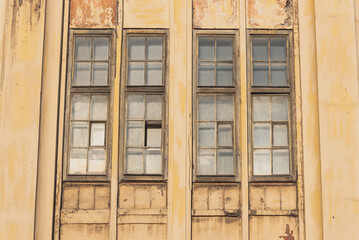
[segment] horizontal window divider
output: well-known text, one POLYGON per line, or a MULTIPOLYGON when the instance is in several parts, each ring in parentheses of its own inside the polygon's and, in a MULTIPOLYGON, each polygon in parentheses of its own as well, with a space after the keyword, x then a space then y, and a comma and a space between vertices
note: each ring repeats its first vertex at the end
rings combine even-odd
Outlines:
POLYGON ((211 87, 205 86, 206 87, 198 86, 197 87, 197 94, 214 94, 233 95, 236 93, 236 89, 235 86, 221 87, 215 86, 211 87))
POLYGON ((137 175, 123 174, 122 178, 118 181, 121 182, 140 182, 138 183, 145 182, 151 182, 151 183, 155 182, 162 183, 167 181, 167 179, 165 179, 164 175, 147 175, 141 174, 143 175, 137 175))
POLYGON ((75 93, 91 94, 96 93, 101 93, 108 94, 112 91, 111 90, 109 86, 94 86, 90 87, 86 86, 72 86, 71 91, 72 94, 75 93))
POLYGON ((199 63, 231 63, 231 64, 235 61, 231 60, 198 60, 199 63))
POLYGON ((91 182, 91 184, 99 183, 110 183, 110 180, 106 172, 105 174, 99 175, 93 175, 87 174, 82 175, 68 174, 67 175, 66 179, 62 180, 65 182, 69 182, 73 183, 78 182, 91 182))
POLYGON ((287 61, 285 60, 253 60, 253 63, 262 63, 266 64, 271 63, 286 63, 287 65, 287 61))
POLYGON ((159 63, 163 63, 163 60, 161 59, 150 59, 152 60, 148 59, 144 59, 142 60, 128 60, 128 62, 134 62, 141 63, 152 62, 159 63))
POLYGON ((268 87, 256 86, 252 86, 250 90, 251 93, 254 94, 288 94, 288 96, 291 92, 291 88, 289 86, 287 87, 268 87))
POLYGON ((220 175, 213 175, 209 176, 205 175, 197 175, 194 180, 194 183, 214 183, 218 184, 227 183, 240 183, 240 182, 235 175, 222 176, 220 175))
POLYGON ((278 121, 274 120, 269 120, 271 121, 253 121, 254 124, 259 123, 267 124, 271 123, 281 125, 279 124, 284 124, 288 125, 289 120, 283 120, 279 121, 278 119, 278 121))
POLYGON ((295 183, 296 181, 296 180, 293 176, 289 175, 253 175, 250 180, 250 183, 254 182, 259 183, 295 183))
POLYGON ((88 60, 74 60, 75 63, 109 63, 109 60, 97 60, 92 59, 88 60))
POLYGON ((137 92, 142 93, 148 93, 148 92, 152 93, 156 93, 163 94, 165 91, 165 87, 163 86, 148 86, 150 87, 144 86, 126 86, 125 92, 128 93, 133 93, 137 92))

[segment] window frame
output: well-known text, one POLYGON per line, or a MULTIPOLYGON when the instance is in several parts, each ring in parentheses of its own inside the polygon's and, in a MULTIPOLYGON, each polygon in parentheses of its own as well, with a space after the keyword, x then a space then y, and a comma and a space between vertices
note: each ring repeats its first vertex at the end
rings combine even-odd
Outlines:
POLYGON ((121 101, 120 110, 120 125, 119 148, 119 181, 122 182, 140 181, 149 182, 161 182, 166 181, 168 172, 167 168, 168 164, 168 101, 169 69, 169 31, 166 29, 123 29, 123 36, 121 70, 120 103, 121 101), (162 137, 161 141, 162 145, 161 147, 162 155, 162 174, 126 174, 126 148, 127 142, 126 138, 127 130, 127 98, 129 94, 150 95, 163 95, 162 110, 162 137), (133 36, 144 37, 156 37, 160 36, 163 37, 163 69, 162 71, 163 85, 139 85, 129 86, 127 85, 128 79, 128 55, 129 37, 133 36))
MULTIPOLYGON (((240 137, 240 131, 239 127, 240 123, 240 92, 239 51, 239 34, 237 30, 205 30, 193 29, 193 40, 192 44, 193 48, 193 54, 192 52, 193 61, 192 106, 193 118, 192 123, 193 133, 192 142, 193 146, 192 163, 192 174, 193 182, 217 182, 221 183, 232 182, 240 182, 240 176, 241 160, 239 139, 240 137), (198 102, 199 96, 224 96, 222 95, 233 96, 233 120, 232 124, 233 128, 232 132, 233 146, 233 155, 234 159, 233 170, 233 175, 197 175, 198 155, 198 144, 197 146, 198 138, 198 102), (198 81, 199 81, 198 76, 199 38, 204 36, 213 37, 233 37, 233 86, 199 86, 198 81)), ((215 121, 217 125, 219 122, 215 121)))
MULTIPOLYGON (((64 151, 63 160, 63 172, 62 170, 63 181, 80 181, 84 182, 97 181, 106 182, 110 181, 111 172, 112 150, 112 119, 113 97, 114 65, 114 60, 115 56, 114 51, 116 45, 113 30, 89 30, 71 29, 69 33, 67 63, 66 91, 65 89, 66 96, 65 105, 64 144, 63 153, 64 151), (74 94, 85 96, 102 95, 106 95, 108 100, 107 105, 107 123, 105 127, 105 136, 106 160, 105 174, 69 174, 69 162, 71 129, 72 99, 74 94), (75 58, 75 37, 109 37, 109 53, 108 60, 109 64, 108 69, 108 86, 73 86, 75 58)), ((89 139, 91 134, 91 130, 89 127, 89 139)))
MULTIPOLYGON (((247 93, 248 109, 247 114, 248 124, 247 128, 248 136, 248 158, 249 182, 296 182, 297 175, 296 171, 297 171, 296 136, 295 128, 296 124, 295 118, 296 114, 295 97, 294 60, 293 32, 290 30, 248 30, 247 33, 247 86, 247 93), (279 96, 277 95, 288 96, 288 138, 289 160, 289 175, 254 175, 253 170, 253 116, 253 96, 279 96), (287 69, 287 77, 288 83, 287 87, 283 86, 274 87, 272 86, 253 86, 253 56, 252 52, 253 46, 252 37, 260 37, 262 36, 267 38, 274 37, 286 37, 287 69)), ((273 160, 271 156, 271 169, 273 160)), ((271 122, 271 130, 274 126, 271 122)), ((270 149, 274 149, 272 145, 270 149)), ((272 136, 270 141, 273 141, 272 136)))

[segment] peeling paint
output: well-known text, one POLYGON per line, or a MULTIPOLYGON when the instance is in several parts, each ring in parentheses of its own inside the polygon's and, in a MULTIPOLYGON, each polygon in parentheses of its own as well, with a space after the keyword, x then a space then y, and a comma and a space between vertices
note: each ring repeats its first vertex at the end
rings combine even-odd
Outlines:
POLYGON ((289 224, 286 224, 286 229, 285 234, 286 232, 287 236, 279 236, 279 238, 281 238, 285 240, 295 240, 294 236, 293 235, 293 230, 290 230, 289 224))
POLYGON ((72 0, 70 10, 70 28, 113 28, 116 26, 117 14, 117 0, 72 0))

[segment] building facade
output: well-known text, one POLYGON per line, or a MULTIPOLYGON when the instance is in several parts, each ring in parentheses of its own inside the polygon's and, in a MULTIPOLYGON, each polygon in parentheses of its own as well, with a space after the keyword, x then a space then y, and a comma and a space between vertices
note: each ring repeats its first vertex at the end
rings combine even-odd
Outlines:
POLYGON ((0 5, 0 239, 57 239, 107 239, 230 240, 285 239, 290 240, 359 239, 354 227, 359 225, 359 41, 359 1, 342 0, 85 0, 46 1, 42 0, 4 0, 0 5))

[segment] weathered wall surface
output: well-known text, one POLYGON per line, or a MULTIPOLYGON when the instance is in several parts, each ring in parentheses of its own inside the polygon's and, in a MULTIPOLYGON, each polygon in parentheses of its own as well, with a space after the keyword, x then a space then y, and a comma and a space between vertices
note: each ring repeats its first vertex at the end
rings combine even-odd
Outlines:
POLYGON ((40 96, 43 56, 45 0, 23 1, 2 1, 0 7, 6 7, 0 10, 0 19, 5 20, 5 26, 0 27, 3 31, 0 36, 5 38, 1 40, 0 83, 0 130, 1 134, 0 141, 0 210, 1 214, 0 221, 0 239, 33 239, 34 226, 38 145, 40 106, 40 96))

